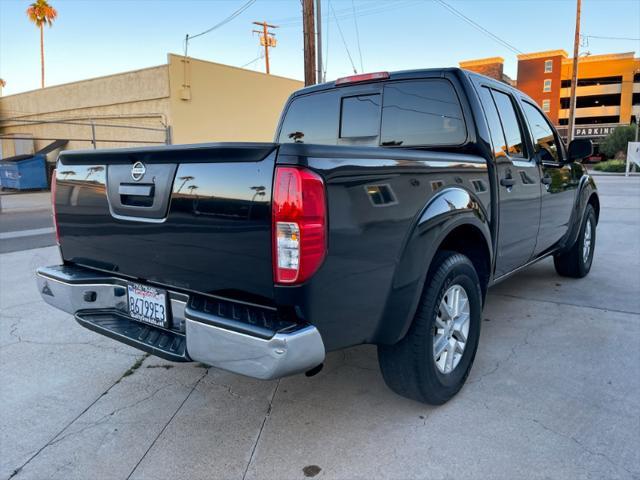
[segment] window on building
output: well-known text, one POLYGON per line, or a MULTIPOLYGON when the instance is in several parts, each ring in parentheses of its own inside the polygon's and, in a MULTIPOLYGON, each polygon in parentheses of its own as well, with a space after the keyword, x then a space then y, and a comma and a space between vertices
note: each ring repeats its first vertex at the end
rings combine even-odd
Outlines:
POLYGON ((528 121, 535 145, 536 152, 539 153, 543 161, 558 162, 561 160, 561 155, 558 142, 552 128, 547 120, 541 112, 534 106, 527 102, 523 102, 523 109, 528 121))
POLYGON ((467 135, 466 128, 460 103, 451 83, 442 79, 387 83, 384 87, 381 133, 381 145, 390 146, 458 145, 465 142, 467 135))
POLYGON ((524 158, 525 156, 523 140, 519 122, 516 113, 513 103, 509 95, 493 90, 493 94, 501 121, 506 141, 507 155, 512 158, 524 158))
POLYGON ((548 99, 546 99, 542 101, 542 110, 546 113, 550 112, 550 100, 548 99))
POLYGON ((543 88, 543 92, 550 92, 551 90, 552 80, 550 79, 545 79, 544 81, 543 88))
POLYGON ((380 122, 380 94, 373 95, 364 95, 342 98, 342 104, 340 130, 340 138, 369 137, 378 137, 380 122))
POLYGON ((547 73, 551 73, 553 69, 553 61, 551 60, 545 60, 544 65, 544 72, 547 73))

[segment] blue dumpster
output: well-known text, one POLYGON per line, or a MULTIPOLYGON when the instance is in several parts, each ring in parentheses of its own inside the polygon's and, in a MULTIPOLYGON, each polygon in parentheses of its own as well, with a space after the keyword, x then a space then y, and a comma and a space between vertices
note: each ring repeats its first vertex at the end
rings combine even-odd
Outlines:
POLYGON ((46 189, 48 186, 48 182, 46 170, 46 159, 45 155, 39 154, 34 155, 22 155, 0 161, 0 186, 3 188, 20 190, 35 189, 46 189))

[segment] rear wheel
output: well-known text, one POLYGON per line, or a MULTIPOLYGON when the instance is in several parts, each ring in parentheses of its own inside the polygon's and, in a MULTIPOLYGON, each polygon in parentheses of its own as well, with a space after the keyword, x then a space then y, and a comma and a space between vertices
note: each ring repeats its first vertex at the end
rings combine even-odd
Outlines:
POLYGON ((395 345, 382 345, 378 347, 379 362, 384 380, 391 390, 403 396, 429 404, 443 404, 459 391, 467 378, 475 356, 479 337, 482 302, 480 283, 473 265, 469 258, 459 253, 445 251, 438 253, 434 260, 413 322, 406 336, 395 345))
POLYGON ((588 274, 592 264, 594 252, 596 236, 596 218, 594 209, 591 205, 587 205, 583 218, 577 240, 568 251, 554 256, 554 265, 558 274, 569 277, 578 278, 582 278, 588 274))

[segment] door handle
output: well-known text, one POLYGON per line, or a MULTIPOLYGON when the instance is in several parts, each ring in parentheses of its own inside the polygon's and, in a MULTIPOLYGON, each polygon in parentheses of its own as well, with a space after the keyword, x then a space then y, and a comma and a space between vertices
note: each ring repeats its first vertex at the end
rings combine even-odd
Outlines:
POLYGON ((552 179, 551 176, 546 175, 541 178, 541 182, 546 185, 548 185, 552 183, 552 179))
POLYGON ((142 184, 120 184, 118 190, 119 195, 142 196, 146 197, 153 196, 154 190, 154 185, 142 184))
POLYGON ((503 178, 500 180, 500 184, 505 187, 509 188, 514 186, 516 182, 514 181, 516 180, 510 177, 505 177, 507 178, 503 178))

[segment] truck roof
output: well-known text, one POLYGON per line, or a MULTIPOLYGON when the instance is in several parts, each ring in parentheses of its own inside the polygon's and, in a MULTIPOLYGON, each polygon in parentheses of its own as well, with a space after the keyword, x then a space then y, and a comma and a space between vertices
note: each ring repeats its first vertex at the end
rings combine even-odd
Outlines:
MULTIPOLYGON (((422 78, 426 76, 444 76, 445 73, 452 73, 458 76, 477 76, 516 92, 520 95, 529 98, 523 93, 512 86, 481 74, 457 67, 449 67, 445 68, 439 68, 417 69, 389 72, 389 78, 382 81, 397 80, 405 80, 422 78)), ((336 86, 336 80, 329 82, 308 86, 294 92, 292 96, 296 96, 328 90, 341 87, 336 86)), ((381 80, 371 80, 372 83, 381 80)))

